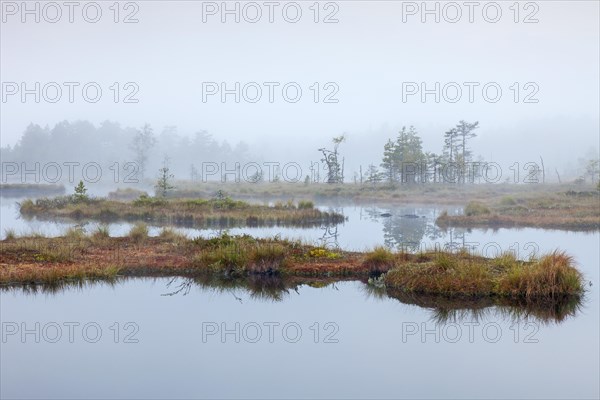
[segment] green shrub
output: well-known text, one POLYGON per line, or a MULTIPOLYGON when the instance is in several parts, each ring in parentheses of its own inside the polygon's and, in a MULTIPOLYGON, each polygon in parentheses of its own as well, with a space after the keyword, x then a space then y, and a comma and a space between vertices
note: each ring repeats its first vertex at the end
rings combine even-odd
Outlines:
POLYGON ((203 249, 196 258, 196 262, 199 266, 207 268, 213 271, 221 271, 230 274, 240 274, 244 272, 248 257, 247 251, 244 247, 234 243, 228 244, 230 243, 211 248, 203 249))
POLYGON ((313 209, 314 207, 314 203, 311 201, 306 200, 302 200, 298 202, 298 209, 313 209))
POLYGON ((81 179, 79 183, 74 189, 74 193, 73 198, 75 202, 83 202, 87 200, 88 199, 87 190, 82 180, 81 179))
POLYGON ((166 205, 168 201, 167 200, 162 198, 152 197, 149 196, 144 194, 145 195, 142 195, 137 199, 133 201, 134 206, 142 207, 146 206, 153 207, 162 206, 166 205))
POLYGON ((505 196, 501 198, 500 203, 503 206, 512 206, 517 204, 516 200, 513 197, 509 196, 505 196))
POLYGON ((491 213, 490 209, 487 207, 482 203, 474 201, 468 203, 464 210, 465 215, 468 216, 473 216, 486 215, 491 213))
POLYGON ((234 200, 228 197, 223 199, 214 199, 210 201, 210 203, 214 209, 226 210, 239 209, 248 207, 249 204, 243 201, 234 200))

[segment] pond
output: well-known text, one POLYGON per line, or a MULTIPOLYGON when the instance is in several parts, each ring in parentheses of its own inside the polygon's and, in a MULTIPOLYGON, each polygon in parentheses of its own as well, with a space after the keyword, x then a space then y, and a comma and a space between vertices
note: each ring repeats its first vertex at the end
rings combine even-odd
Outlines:
MULTIPOLYGON (((112 284, 96 283, 32 292, 14 289, 0 291, 0 307, 2 324, 1 393, 2 398, 200 398, 297 398, 301 397, 372 398, 518 398, 598 398, 600 309, 597 289, 600 285, 599 234, 532 229, 468 230, 438 230, 433 221, 442 208, 397 206, 381 207, 334 206, 349 218, 337 227, 302 229, 233 229, 228 232, 299 238, 351 250, 364 250, 383 243, 395 248, 466 246, 492 256, 498 251, 516 251, 521 259, 558 248, 572 255, 590 285, 583 302, 573 314, 557 319, 514 313, 510 309, 482 304, 480 309, 447 307, 422 301, 401 301, 357 280, 326 285, 281 286, 275 295, 255 292, 236 286, 216 286, 183 279, 122 279, 112 284)), ((19 220, 13 200, 1 202, 2 231, 11 227, 21 234, 36 231, 59 236, 69 224, 19 220)), ((127 223, 110 226, 112 236, 126 233, 127 223)), ((215 231, 183 230, 190 235, 215 235, 215 231)))

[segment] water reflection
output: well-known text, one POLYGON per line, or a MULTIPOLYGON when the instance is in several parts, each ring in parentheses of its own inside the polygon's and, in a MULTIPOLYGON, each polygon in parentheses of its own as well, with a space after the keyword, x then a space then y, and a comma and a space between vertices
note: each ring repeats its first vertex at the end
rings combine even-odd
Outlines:
MULTIPOLYGON (((430 320, 439 325, 469 321, 503 320, 511 322, 536 322, 545 324, 560 323, 577 316, 582 310, 584 298, 580 296, 569 296, 557 297, 550 301, 536 302, 523 299, 514 299, 495 297, 469 298, 409 293, 401 290, 386 288, 376 279, 361 280, 360 290, 367 299, 396 300, 405 305, 414 306, 429 311, 430 320)), ((336 283, 344 281, 358 281, 354 278, 345 279, 333 278, 312 278, 275 275, 251 275, 245 278, 234 278, 214 274, 189 277, 181 276, 173 277, 166 281, 161 296, 186 296, 197 290, 231 297, 242 305, 247 299, 271 302, 282 302, 293 293, 299 295, 301 286, 338 290, 336 283)), ((163 278, 144 278, 118 277, 111 280, 66 281, 53 284, 37 285, 0 286, 0 290, 21 292, 25 294, 58 294, 65 291, 83 291, 89 289, 94 285, 107 285, 113 287, 130 279, 153 280, 163 278)))
MULTIPOLYGON (((513 229, 490 232, 477 229, 454 228, 442 229, 435 224, 435 220, 441 210, 434 206, 412 207, 394 205, 360 206, 332 206, 320 205, 319 210, 331 212, 338 212, 348 217, 343 223, 334 225, 321 223, 310 227, 293 228, 277 226, 257 228, 234 228, 219 224, 204 229, 188 228, 176 228, 177 231, 190 237, 214 237, 226 232, 233 235, 246 234, 258 237, 272 237, 278 235, 285 238, 302 240, 322 246, 352 251, 363 251, 378 245, 384 245, 397 251, 407 251, 411 252, 434 249, 457 250, 461 248, 480 252, 486 256, 493 257, 505 251, 512 251, 522 260, 541 251, 553 250, 559 246, 550 242, 544 243, 551 246, 547 249, 543 249, 539 242, 539 238, 552 232, 533 229, 517 230, 513 229), (516 232, 527 232, 520 237, 529 236, 521 244, 515 243, 516 232), (505 247, 487 241, 492 237, 499 242, 502 235, 505 247), (505 233, 510 231, 510 237, 505 233)), ((0 238, 5 237, 6 231, 11 230, 20 235, 43 234, 47 236, 60 236, 69 228, 73 226, 73 220, 69 223, 51 223, 21 218, 15 203, 1 202, 0 238)), ((126 236, 132 227, 132 223, 113 223, 108 225, 111 236, 126 236)), ((92 232, 99 226, 97 222, 80 221, 76 227, 82 227, 87 234, 92 232)), ((159 235, 161 230, 158 225, 151 225, 150 236, 159 235)), ((458 210, 449 209, 450 215, 458 210)))
POLYGON ((386 247, 400 251, 414 252, 428 248, 435 248, 455 251, 463 248, 470 249, 467 234, 468 230, 461 228, 442 229, 435 224, 438 210, 430 208, 418 208, 394 207, 388 208, 366 207, 359 212, 360 218, 380 222, 382 227, 384 242, 386 247))
POLYGON ((387 289, 386 294, 404 304, 413 305, 431 310, 431 320, 439 324, 454 323, 464 321, 506 320, 513 322, 533 321, 546 324, 551 323, 560 323, 579 314, 584 300, 581 296, 561 296, 549 301, 540 302, 496 297, 468 298, 452 298, 420 294, 408 293, 401 290, 393 290, 387 289))
POLYGON ((319 240, 322 247, 331 248, 340 248, 338 237, 339 235, 337 224, 336 226, 330 226, 326 225, 321 227, 323 234, 319 240))

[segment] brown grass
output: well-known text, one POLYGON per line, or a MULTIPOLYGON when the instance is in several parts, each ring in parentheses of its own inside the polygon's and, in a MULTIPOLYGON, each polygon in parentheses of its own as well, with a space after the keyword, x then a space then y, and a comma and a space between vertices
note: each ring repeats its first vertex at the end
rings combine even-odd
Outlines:
POLYGON ((182 226, 201 227, 276 226, 290 226, 307 227, 325 224, 335 224, 344 222, 345 218, 342 214, 325 212, 315 208, 311 202, 302 201, 297 205, 291 202, 270 207, 227 198, 221 199, 163 199, 144 196, 131 202, 103 199, 89 199, 85 201, 75 201, 69 196, 51 199, 25 200, 20 205, 20 212, 25 218, 51 219, 94 220, 106 222, 115 221, 143 221, 155 224, 168 224, 182 226))
POLYGON ((556 251, 535 261, 528 262, 520 261, 509 255, 504 255, 495 259, 489 259, 468 255, 464 253, 437 253, 432 261, 421 263, 409 262, 390 271, 385 277, 386 286, 410 292, 447 296, 474 297, 496 296, 532 300, 554 299, 561 296, 580 296, 584 293, 583 278, 580 272, 574 267, 572 258, 561 252, 556 251))
POLYGON ((363 264, 372 273, 376 273, 387 272, 396 265, 397 260, 395 259, 398 257, 387 248, 382 246, 378 246, 371 251, 365 254, 363 264))
POLYGON ((471 202, 464 208, 464 215, 457 215, 451 216, 443 212, 436 221, 439 226, 446 227, 489 227, 493 228, 506 227, 531 227, 580 231, 600 229, 600 197, 596 191, 581 192, 567 191, 559 193, 525 193, 520 196, 503 197, 498 200, 494 199, 488 199, 484 202, 471 202))
POLYGON ((220 276, 248 277, 254 275, 281 275, 303 277, 367 278, 374 274, 386 273, 383 279, 386 287, 411 293, 472 298, 490 296, 544 301, 566 296, 579 296, 583 294, 583 278, 570 257, 558 251, 529 262, 520 261, 508 254, 491 260, 464 252, 433 252, 416 254, 393 253, 382 247, 367 253, 355 253, 329 250, 305 244, 279 239, 258 239, 247 236, 223 236, 210 239, 187 239, 170 232, 157 237, 149 237, 145 234, 121 238, 105 237, 101 240, 85 236, 53 238, 29 237, 0 241, 0 284, 12 284, 77 279, 113 277, 117 274, 132 276, 166 276, 214 274, 220 276))
POLYGON ((528 185, 506 184, 469 184, 465 185, 447 184, 423 184, 412 185, 402 184, 390 185, 386 183, 364 185, 348 183, 342 185, 338 184, 314 183, 307 185, 301 185, 283 182, 254 184, 250 183, 193 182, 185 181, 177 181, 176 188, 169 196, 180 198, 199 197, 206 198, 211 196, 216 190, 224 190, 234 198, 243 199, 286 200, 291 198, 313 200, 321 202, 329 199, 339 201, 347 200, 353 203, 372 203, 376 202, 396 204, 400 201, 404 204, 439 204, 464 205, 471 201, 478 201, 486 204, 495 202, 504 197, 510 197, 516 199, 525 199, 561 195, 567 192, 578 192, 596 191, 596 187, 591 185, 559 184, 532 184, 528 185))

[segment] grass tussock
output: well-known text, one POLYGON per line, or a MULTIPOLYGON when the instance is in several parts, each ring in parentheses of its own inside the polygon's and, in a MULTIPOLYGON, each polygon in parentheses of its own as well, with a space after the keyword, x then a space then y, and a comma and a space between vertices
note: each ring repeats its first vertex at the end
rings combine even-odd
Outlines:
POLYGON ((514 297, 519 296, 523 296, 527 298, 535 297, 550 298, 555 298, 561 296, 571 296, 580 295, 583 291, 582 276, 580 272, 573 267, 573 259, 563 252, 555 251, 531 263, 518 266, 516 264, 509 268, 497 281, 497 290, 500 294, 514 297))
POLYGON ((391 269, 395 265, 396 261, 396 256, 388 248, 381 246, 377 246, 371 251, 367 253, 364 257, 363 265, 373 272, 385 272, 391 269))
POLYGON ((99 225, 94 231, 91 236, 92 240, 95 241, 101 242, 109 239, 110 237, 110 231, 108 225, 99 225))
POLYGON ((464 210, 464 214, 467 216, 471 216, 486 215, 491 213, 490 209, 482 203, 481 202, 471 201, 465 206, 464 210))
POLYGON ((510 254, 505 254, 495 259, 491 259, 460 253, 444 253, 435 254, 432 260, 421 263, 410 262, 399 266, 386 274, 385 279, 386 286, 409 292, 448 296, 473 297, 496 296, 538 301, 556 298, 562 296, 581 296, 584 291, 583 278, 580 272, 574 267, 572 258, 561 252, 555 252, 530 262, 520 261, 510 254))
POLYGON ((219 238, 211 239, 204 245, 195 259, 195 266, 214 272, 220 272, 227 275, 238 276, 252 274, 275 274, 284 271, 288 262, 288 256, 293 246, 289 246, 290 242, 274 240, 256 240, 248 236, 233 237, 225 235, 219 238))
POLYGON ((80 227, 71 227, 66 230, 64 234, 64 237, 71 242, 80 241, 86 238, 86 235, 84 230, 80 227))
POLYGON ((129 238, 131 238, 134 242, 138 243, 142 243, 143 242, 147 239, 149 235, 149 231, 148 226, 144 223, 136 223, 130 230, 128 234, 129 238))
POLYGON ((5 232, 5 240, 12 240, 16 239, 17 235, 15 230, 13 229, 6 229, 5 232))
POLYGON ((159 234, 159 238, 165 241, 172 242, 170 243, 176 244, 180 244, 187 241, 188 240, 187 236, 179 232, 174 229, 169 227, 164 227, 159 234))

